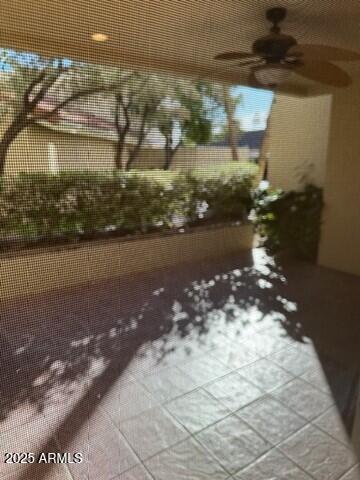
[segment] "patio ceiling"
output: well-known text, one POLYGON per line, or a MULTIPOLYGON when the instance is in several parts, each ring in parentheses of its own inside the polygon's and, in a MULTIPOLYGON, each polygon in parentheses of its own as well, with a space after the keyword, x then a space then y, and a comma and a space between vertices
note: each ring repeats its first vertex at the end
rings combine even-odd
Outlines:
MULTIPOLYGON (((90 61, 145 67, 210 78, 240 84, 247 84, 248 70, 212 60, 215 54, 228 50, 240 50, 249 51, 253 40, 267 32, 269 26, 264 19, 266 7, 284 5, 290 10, 283 31, 296 37, 300 43, 314 43, 327 44, 360 51, 360 38, 359 34, 360 8, 358 0, 348 0, 340 3, 327 0, 279 0, 271 3, 267 0, 163 0, 159 1, 143 0, 70 0, 59 2, 48 0, 39 0, 28 2, 21 0, 4 0, 1 5, 0 36, 1 46, 33 50, 46 54, 68 56, 90 61), (93 32, 101 32, 110 36, 106 43, 95 43, 89 38, 93 32)), ((313 95, 326 91, 317 84, 292 77, 282 90, 299 95, 313 95)), ((358 64, 338 64, 346 68, 356 81, 360 81, 360 68, 358 64)))

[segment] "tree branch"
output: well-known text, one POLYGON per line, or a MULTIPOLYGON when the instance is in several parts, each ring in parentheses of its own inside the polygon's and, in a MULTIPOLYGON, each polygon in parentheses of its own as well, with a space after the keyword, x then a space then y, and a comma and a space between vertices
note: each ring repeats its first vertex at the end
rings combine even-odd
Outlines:
POLYGON ((115 126, 117 131, 118 137, 119 142, 124 140, 130 129, 130 118, 126 109, 125 113, 125 123, 124 127, 121 127, 119 121, 120 117, 119 106, 121 106, 121 103, 118 95, 116 98, 115 120, 115 126))
POLYGON ((37 85, 41 82, 42 82, 46 75, 46 71, 47 70, 43 69, 38 76, 33 79, 26 89, 24 93, 23 100, 23 102, 26 108, 30 107, 31 102, 29 98, 32 91, 35 87, 37 85))
POLYGON ((117 131, 119 137, 121 133, 121 128, 119 123, 120 113, 120 103, 119 103, 117 98, 116 97, 115 114, 115 127, 117 131))
POLYGON ((146 124, 149 113, 149 108, 147 104, 144 107, 142 118, 141 122, 137 139, 137 143, 135 147, 130 151, 129 159, 127 164, 127 168, 129 168, 137 156, 139 152, 144 140, 146 136, 146 124))
POLYGON ((46 120, 50 118, 57 113, 67 105, 72 102, 82 97, 91 95, 105 91, 113 90, 118 85, 114 84, 116 85, 112 85, 105 87, 104 86, 98 87, 90 88, 86 90, 83 90, 73 94, 63 101, 58 104, 53 110, 45 114, 36 117, 36 119, 46 120))
POLYGON ((130 124, 129 110, 130 106, 130 100, 126 105, 121 94, 117 94, 116 96, 116 100, 121 106, 122 107, 125 118, 127 124, 130 124))
POLYGON ((56 59, 50 59, 42 69, 37 77, 35 77, 25 90, 23 100, 26 110, 29 111, 33 110, 39 102, 43 99, 47 92, 56 81, 61 75, 65 71, 69 68, 60 66, 57 69, 57 74, 52 77, 45 85, 41 87, 39 91, 31 101, 30 96, 36 86, 40 84, 44 80, 45 80, 48 73, 47 67, 56 59))
POLYGON ((33 100, 30 101, 30 105, 33 110, 44 98, 51 88, 61 76, 62 74, 65 70, 60 70, 60 68, 56 75, 54 75, 45 82, 33 99, 33 100))

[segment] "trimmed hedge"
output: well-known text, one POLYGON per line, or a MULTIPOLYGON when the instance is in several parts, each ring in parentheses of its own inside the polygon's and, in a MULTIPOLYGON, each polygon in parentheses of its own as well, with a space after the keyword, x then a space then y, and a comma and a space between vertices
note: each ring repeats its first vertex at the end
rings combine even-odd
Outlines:
POLYGON ((238 169, 232 169, 220 175, 195 173, 165 172, 149 171, 106 174, 86 172, 65 172, 55 175, 38 173, 34 174, 22 174, 15 178, 3 180, 3 187, 0 192, 0 234, 3 239, 16 239, 27 242, 74 240, 110 235, 122 235, 174 229, 185 226, 214 221, 243 220, 251 206, 251 193, 253 176, 238 169))

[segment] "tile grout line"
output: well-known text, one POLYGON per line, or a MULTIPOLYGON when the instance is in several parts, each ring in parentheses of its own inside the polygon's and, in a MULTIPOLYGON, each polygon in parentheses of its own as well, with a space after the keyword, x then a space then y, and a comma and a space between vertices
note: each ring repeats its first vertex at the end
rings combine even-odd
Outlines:
MULTIPOLYGON (((135 456, 135 457, 138 461, 139 462, 128 469, 127 469, 117 474, 109 480, 115 480, 118 476, 123 474, 134 468, 139 465, 145 466, 142 460, 129 442, 126 436, 125 435, 113 420, 106 410, 104 410, 104 408, 99 405, 98 407, 106 416, 110 421, 115 428, 116 430, 121 436, 124 439, 125 443, 129 449, 135 456)), ((151 477, 153 477, 152 474, 151 477)))
MULTIPOLYGON (((224 378, 233 373, 238 373, 238 371, 244 367, 240 367, 231 371, 224 375, 215 379, 205 383, 187 392, 182 393, 175 397, 164 402, 163 403, 159 402, 158 406, 152 408, 164 408, 166 412, 175 422, 175 424, 180 426, 188 433, 188 437, 174 444, 159 451, 153 455, 144 460, 147 461, 155 456, 160 454, 170 449, 191 438, 195 439, 195 436, 206 429, 211 427, 223 420, 233 415, 246 423, 248 427, 267 442, 271 444, 271 442, 268 442, 262 435, 243 419, 237 415, 237 412, 250 404, 254 403, 262 398, 266 396, 277 399, 271 395, 271 392, 267 392, 263 391, 263 396, 251 402, 238 410, 234 411, 229 411, 229 413, 220 419, 213 422, 195 433, 190 432, 185 426, 181 424, 173 414, 167 409, 167 405, 173 401, 196 391, 203 391, 210 395, 211 397, 222 405, 227 408, 223 403, 214 397, 211 393, 204 390, 204 387, 208 385, 224 378)), ((133 453, 135 453, 136 457, 144 467, 144 463, 133 448, 129 443, 126 437, 119 427, 115 423, 106 410, 100 407, 106 414, 111 420, 112 423, 125 439, 127 444, 130 448, 133 453)), ((292 381, 297 377, 292 374, 293 378, 278 388, 280 388, 288 383, 292 381)), ((292 433, 288 438, 289 438, 303 428, 302 426, 300 429, 292 433)), ((134 418, 140 415, 145 412, 143 412, 138 415, 137 414, 124 421, 129 420, 130 418, 134 418)), ((147 389, 146 390, 153 396, 152 392, 147 389)), ((306 421, 308 425, 310 422, 302 417, 306 421)), ((247 381, 248 379, 239 375, 247 381)), ((257 386, 250 381, 249 381, 252 385, 257 386)), ((283 367, 278 366, 283 370, 283 367)), ((298 413, 291 410, 293 409, 289 409, 295 413, 298 413)), ((145 388, 147 387, 141 383, 145 388)), ((274 447, 279 444, 275 444, 274 447)), ((267 358, 267 356, 262 358, 267 358)), ((259 360, 258 358, 255 362, 259 360)))
POLYGON ((261 459, 267 457, 265 456, 272 452, 275 451, 283 455, 288 461, 296 466, 300 470, 306 474, 314 480, 318 480, 311 474, 305 470, 293 460, 286 455, 282 450, 277 447, 279 446, 272 446, 272 448, 259 456, 255 461, 234 473, 233 475, 237 475, 244 471, 246 469, 250 467, 257 462, 261 461, 261 459))
MULTIPOLYGON (((58 439, 56 434, 54 434, 52 438, 53 438, 54 442, 57 447, 61 452, 61 445, 58 439)), ((65 465, 67 473, 69 477, 69 480, 75 480, 75 479, 70 470, 67 463, 65 465)))
MULTIPOLYGON (((315 477, 298 464, 295 460, 291 459, 285 451, 281 449, 280 445, 284 442, 289 440, 294 436, 295 436, 302 430, 310 426, 316 428, 321 431, 320 432, 334 440, 342 446, 343 446, 343 444, 337 440, 335 439, 330 435, 318 428, 310 422, 306 425, 305 425, 299 430, 295 432, 286 439, 278 444, 278 446, 277 446, 283 455, 295 464, 309 475, 317 480, 316 477, 315 477)), ((344 472, 340 474, 340 476, 333 480, 341 480, 341 478, 349 472, 356 464, 355 462, 349 469, 344 472)))
MULTIPOLYGON (((280 400, 272 395, 272 392, 283 387, 292 381, 296 379, 300 379, 307 383, 313 387, 316 388, 313 384, 300 377, 306 372, 300 373, 302 374, 295 375, 273 361, 271 357, 274 353, 278 353, 286 348, 295 348, 287 345, 279 350, 271 353, 263 357, 258 358, 251 362, 241 367, 230 370, 229 372, 221 376, 209 381, 202 384, 188 391, 185 391, 175 397, 170 399, 163 402, 159 401, 154 397, 152 392, 140 381, 136 378, 136 382, 139 382, 154 399, 154 400, 158 402, 158 405, 152 408, 165 408, 165 410, 177 424, 182 426, 185 431, 189 433, 188 437, 170 446, 165 448, 153 455, 145 459, 146 462, 155 456, 160 454, 172 448, 189 439, 193 439, 198 444, 208 452, 214 460, 222 466, 227 473, 231 476, 232 474, 226 470, 216 458, 209 452, 207 448, 202 445, 197 439, 196 437, 199 433, 208 428, 233 415, 237 416, 237 412, 243 408, 259 400, 265 396, 268 396, 278 401, 280 400), (251 402, 238 410, 232 411, 221 419, 216 421, 200 430, 195 433, 191 433, 187 428, 180 423, 178 421, 167 408, 166 405, 186 395, 196 391, 204 391, 212 397, 215 400, 225 407, 228 408, 228 407, 210 393, 203 389, 204 387, 221 380, 229 375, 234 373, 238 374, 247 381, 253 385, 257 386, 245 377, 243 377, 238 371, 247 366, 252 364, 261 359, 266 359, 277 366, 283 370, 287 373, 291 374, 293 378, 282 385, 269 392, 264 392, 263 396, 251 402)), ((313 425, 314 420, 322 415, 334 406, 330 406, 317 416, 311 421, 302 417, 299 413, 288 407, 291 411, 295 413, 305 420, 307 421, 306 425, 294 432, 288 437, 283 440, 277 444, 272 447, 277 448, 279 444, 296 434, 303 428, 310 424, 313 425)), ((114 422, 106 410, 100 407, 103 412, 105 412, 117 429, 125 439, 127 444, 129 443, 121 430, 114 422)), ((140 464, 147 470, 144 463, 130 445, 131 450, 136 456, 139 460, 140 464)), ((214 359, 210 352, 200 353, 199 357, 207 355, 206 356, 210 355, 214 359)), ((253 431, 259 434, 254 428, 241 418, 250 428, 253 431)), ((170 365, 164 368, 178 368, 174 362, 174 365, 170 365)), ((326 432, 322 432, 326 434, 334 440, 338 442, 337 440, 326 432)), ((220 364, 229 367, 228 365, 218 360, 220 364)), ((317 389, 317 390, 326 395, 323 391, 317 389)), ((258 457, 255 461, 263 456, 263 454, 258 457)), ((133 415, 135 416, 129 417, 129 419, 137 416, 139 415, 133 415)), ((127 470, 126 471, 130 470, 136 466, 134 466, 127 470)), ((195 358, 188 362, 196 360, 196 356, 195 358)), ((271 448, 264 455, 273 449, 271 448)), ((290 459, 293 463, 297 464, 290 459)), ((244 345, 245 349, 247 347, 244 345)), ((309 357, 312 355, 308 355, 309 357)), ((350 469, 354 467, 352 466, 350 469)), ((338 443, 342 444, 341 442, 338 443)))
MULTIPOLYGON (((203 388, 211 384, 221 380, 231 374, 236 373, 255 387, 260 388, 254 383, 249 379, 241 375, 240 370, 261 360, 265 360, 270 354, 269 355, 255 359, 239 367, 234 368, 218 360, 211 356, 211 358, 216 360, 222 365, 230 369, 230 371, 225 374, 203 383, 195 387, 190 390, 186 390, 183 392, 163 402, 157 400, 153 393, 148 388, 140 379, 138 381, 147 391, 149 393, 158 401, 159 405, 164 405, 181 397, 203 388)), ((283 384, 275 388, 280 388, 284 385, 294 380, 297 376, 278 365, 270 359, 271 363, 282 370, 286 373, 292 375, 293 378, 287 381, 283 384)), ((176 368, 180 370, 183 374, 193 380, 191 377, 191 371, 189 375, 188 375, 179 368, 180 367, 173 366, 165 368, 176 368)), ((154 375, 155 371, 154 373, 149 375, 154 375)), ((265 394, 270 392, 265 392, 265 394)), ((253 353, 252 351, 249 352, 253 353)))

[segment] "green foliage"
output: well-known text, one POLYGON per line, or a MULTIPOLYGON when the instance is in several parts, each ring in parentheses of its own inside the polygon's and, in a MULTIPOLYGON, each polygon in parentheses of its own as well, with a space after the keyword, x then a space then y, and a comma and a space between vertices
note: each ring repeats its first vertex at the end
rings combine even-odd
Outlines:
POLYGON ((255 225, 257 231, 263 239, 263 244, 272 254, 281 250, 289 250, 299 258, 312 261, 316 260, 320 235, 321 220, 323 205, 322 189, 312 185, 307 185, 302 192, 295 191, 285 192, 278 190, 266 190, 258 191, 255 196, 255 225))
POLYGON ((193 85, 193 89, 198 95, 190 94, 183 89, 178 92, 178 97, 182 106, 185 107, 188 112, 188 116, 183 120, 182 131, 183 140, 185 145, 202 145, 207 143, 210 141, 212 132, 212 122, 210 118, 211 113, 218 108, 214 100, 217 85, 202 81, 193 85))
POLYGON ((212 175, 206 177, 198 172, 190 173, 150 171, 144 172, 118 172, 111 174, 84 172, 66 172, 55 175, 38 173, 34 174, 22 174, 14 179, 8 179, 0 192, 0 233, 3 239, 17 238, 26 242, 53 241, 57 239, 69 241, 111 235, 122 235, 167 230, 208 221, 244 220, 248 211, 251 199, 252 177, 239 171, 216 177, 212 175))
POLYGON ((200 217, 206 220, 221 221, 244 219, 251 208, 251 195, 252 179, 249 177, 242 178, 235 176, 203 177, 190 174, 187 177, 187 182, 190 186, 190 190, 192 194, 190 201, 189 217, 193 222, 197 223, 200 217))
POLYGON ((11 111, 15 116, 28 107, 32 104, 37 105, 48 96, 60 104, 73 96, 77 96, 80 92, 91 91, 101 86, 107 88, 109 72, 100 66, 75 62, 65 59, 49 58, 33 53, 16 51, 11 49, 0 48, 0 63, 7 67, 0 77, 0 87, 7 101, 2 103, 3 114, 11 111))
MULTIPOLYGON (((234 176, 243 178, 246 177, 256 177, 259 168, 258 165, 252 162, 228 162, 223 164, 215 164, 203 167, 196 167, 189 170, 192 175, 202 178, 223 177, 229 178, 234 176)), ((181 171, 177 170, 150 169, 148 170, 134 170, 126 174, 131 176, 132 175, 143 176, 154 179, 157 181, 167 183, 172 181, 175 177, 184 175, 184 170, 181 171)))
MULTIPOLYGON (((113 119, 118 139, 115 163, 118 169, 124 167, 128 170, 132 167, 147 136, 153 130, 160 132, 164 138, 165 160, 163 169, 168 169, 180 145, 190 146, 208 143, 211 138, 213 124, 218 116, 219 110, 224 108, 224 89, 220 84, 203 80, 194 80, 177 76, 137 71, 115 66, 96 65, 72 61, 68 59, 49 58, 33 53, 0 48, 0 62, 3 71, 0 77, 0 87, 5 101, 0 104, 0 116, 9 115, 9 126, 0 140, 0 175, 5 171, 6 157, 11 144, 22 131, 37 122, 47 122, 61 111, 71 106, 92 114, 96 110, 101 116, 107 111, 113 119), (123 159, 124 146, 129 136, 133 144, 126 162, 123 159)), ((239 100, 230 94, 227 103, 234 110, 239 100)))
MULTIPOLYGON (((222 124, 218 130, 218 131, 213 132, 211 136, 211 141, 214 142, 225 142, 228 144, 230 140, 229 135, 229 126, 227 122, 226 124, 222 124)), ((238 140, 241 138, 244 132, 243 132, 240 121, 236 119, 233 123, 233 129, 237 139, 238 140)))
POLYGON ((222 165, 217 165, 207 166, 204 168, 195 168, 193 171, 194 174, 199 175, 206 178, 213 177, 217 177, 222 176, 228 178, 234 176, 242 176, 247 175, 253 177, 257 174, 259 169, 258 165, 252 162, 235 162, 231 161, 222 165))

